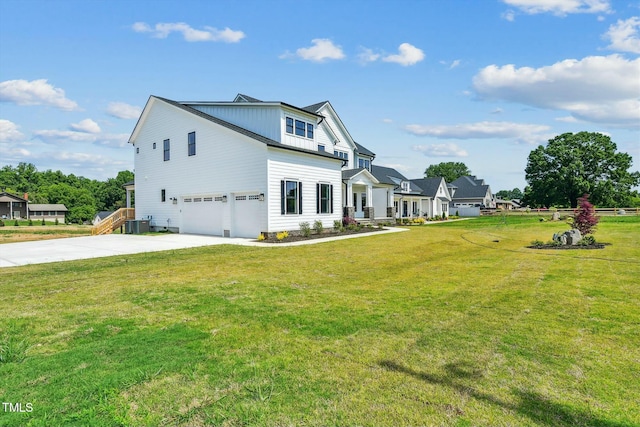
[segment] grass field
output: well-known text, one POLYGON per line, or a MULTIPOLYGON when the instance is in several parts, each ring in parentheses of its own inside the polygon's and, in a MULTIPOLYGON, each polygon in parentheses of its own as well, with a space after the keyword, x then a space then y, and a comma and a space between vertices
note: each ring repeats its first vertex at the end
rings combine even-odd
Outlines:
POLYGON ((63 224, 53 225, 50 221, 43 226, 39 221, 33 221, 31 226, 28 225, 28 221, 19 221, 20 226, 15 226, 13 220, 4 220, 5 226, 0 227, 0 244, 27 241, 50 239, 85 236, 91 234, 91 226, 85 225, 69 225, 63 224))
POLYGON ((547 240, 567 226, 530 217, 490 217, 473 220, 416 227, 404 232, 306 246, 267 248, 223 246, 0 269, 0 401, 32 405, 32 412, 17 413, 0 410, 0 426, 114 425, 330 426, 639 426, 640 416, 640 217, 603 217, 595 238, 613 244, 601 250, 558 251, 525 249, 534 239, 547 240))

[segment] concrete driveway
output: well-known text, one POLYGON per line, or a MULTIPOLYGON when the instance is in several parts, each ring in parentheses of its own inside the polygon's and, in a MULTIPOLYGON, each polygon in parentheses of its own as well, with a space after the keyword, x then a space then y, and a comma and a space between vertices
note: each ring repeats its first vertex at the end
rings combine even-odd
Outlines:
POLYGON ((254 239, 240 238, 228 238, 213 236, 181 234, 136 235, 130 234, 116 234, 45 240, 0 244, 0 267, 7 267, 75 260, 130 254, 225 244, 266 247, 279 246, 277 247, 320 243, 328 241, 379 235, 406 230, 399 228, 392 228, 371 233, 348 235, 288 243, 269 244, 258 242, 254 239))
POLYGON ((212 236, 179 234, 143 235, 121 234, 110 234, 110 235, 78 237, 3 244, 0 247, 0 267, 6 267, 74 260, 120 255, 188 248, 224 244, 249 244, 253 243, 251 239, 234 239, 212 236))

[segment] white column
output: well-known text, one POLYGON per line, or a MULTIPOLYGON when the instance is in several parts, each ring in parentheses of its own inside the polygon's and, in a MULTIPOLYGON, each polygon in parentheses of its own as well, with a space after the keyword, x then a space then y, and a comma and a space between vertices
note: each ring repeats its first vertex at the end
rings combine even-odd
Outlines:
POLYGON ((126 206, 127 208, 131 208, 131 193, 129 189, 127 189, 126 192, 126 206))
POLYGON ((367 207, 369 207, 373 206, 373 195, 372 191, 373 189, 372 185, 368 185, 366 195, 367 193, 367 207))
POLYGON ((347 195, 346 206, 349 207, 354 207, 353 204, 353 186, 351 182, 348 182, 347 185, 347 195))

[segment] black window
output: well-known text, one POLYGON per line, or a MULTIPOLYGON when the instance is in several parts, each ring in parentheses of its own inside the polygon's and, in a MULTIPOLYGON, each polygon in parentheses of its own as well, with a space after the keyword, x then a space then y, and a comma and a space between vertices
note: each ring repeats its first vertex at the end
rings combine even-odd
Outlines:
POLYGON ((154 151, 156 148, 156 144, 154 141, 153 146, 154 151))
POLYGON ((287 117, 286 120, 286 132, 292 134, 293 134, 293 119, 289 117, 287 117))
POLYGON ((325 147, 324 145, 320 145, 319 143, 318 147, 318 151, 323 152, 325 152, 325 147))
POLYGON ((322 184, 318 183, 317 186, 317 213, 333 213, 333 185, 329 184, 322 184))
POLYGON ((302 214, 302 182, 283 180, 281 183, 281 214, 302 214))
POLYGON ((161 189, 161 201, 164 202, 166 201, 166 191, 165 189, 161 189))
POLYGON ((170 159, 170 141, 171 140, 167 139, 163 141, 164 149, 164 161, 169 161, 170 159))
POLYGON ((191 131, 188 135, 188 156, 194 156, 196 153, 196 133, 191 131))
POLYGON ((298 120, 295 120, 295 133, 297 136, 301 136, 304 137, 305 135, 305 129, 306 123, 302 121, 298 120))
POLYGON ((307 123, 307 138, 313 139, 314 132, 314 128, 313 124, 309 123, 307 123))

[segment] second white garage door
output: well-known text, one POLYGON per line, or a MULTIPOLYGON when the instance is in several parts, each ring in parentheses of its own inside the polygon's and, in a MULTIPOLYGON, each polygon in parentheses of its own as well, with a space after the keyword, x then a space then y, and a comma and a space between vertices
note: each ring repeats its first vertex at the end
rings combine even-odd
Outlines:
POLYGON ((260 195, 255 194, 238 194, 234 195, 234 205, 232 223, 232 237, 256 238, 260 232, 264 230, 262 222, 264 216, 260 209, 266 204, 260 201, 260 195))

